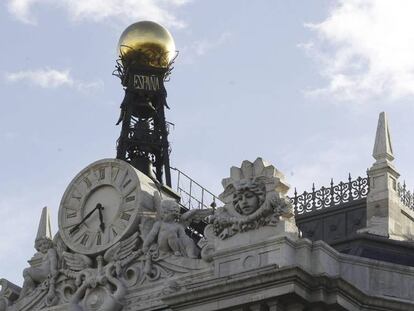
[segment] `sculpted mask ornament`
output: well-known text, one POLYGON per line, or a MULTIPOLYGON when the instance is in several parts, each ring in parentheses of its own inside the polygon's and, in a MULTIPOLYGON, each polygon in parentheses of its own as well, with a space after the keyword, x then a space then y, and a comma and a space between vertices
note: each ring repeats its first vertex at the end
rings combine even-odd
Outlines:
POLYGON ((245 216, 253 214, 264 202, 266 194, 265 187, 260 181, 256 181, 248 179, 244 179, 234 184, 235 190, 233 196, 233 204, 236 211, 238 214, 245 216))
POLYGON ((290 219, 293 215, 293 208, 286 196, 289 186, 284 180, 284 175, 273 166, 268 164, 259 158, 253 163, 246 161, 243 162, 241 168, 231 167, 231 177, 223 180, 224 192, 220 195, 220 199, 226 204, 222 207, 217 209, 215 215, 211 216, 209 220, 211 224, 206 229, 206 236, 211 238, 211 233, 221 239, 225 239, 237 233, 257 229, 262 226, 275 226, 279 222, 281 218, 290 219))

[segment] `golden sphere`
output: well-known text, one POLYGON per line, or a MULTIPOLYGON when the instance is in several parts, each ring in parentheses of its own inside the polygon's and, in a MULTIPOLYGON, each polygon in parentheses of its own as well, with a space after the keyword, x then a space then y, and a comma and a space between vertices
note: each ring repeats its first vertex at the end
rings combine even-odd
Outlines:
POLYGON ((123 60, 135 60, 140 53, 145 55, 145 65, 161 68, 167 68, 174 57, 176 52, 174 41, 169 31, 161 25, 151 21, 141 21, 131 25, 124 30, 119 40, 118 49, 119 54, 123 60))

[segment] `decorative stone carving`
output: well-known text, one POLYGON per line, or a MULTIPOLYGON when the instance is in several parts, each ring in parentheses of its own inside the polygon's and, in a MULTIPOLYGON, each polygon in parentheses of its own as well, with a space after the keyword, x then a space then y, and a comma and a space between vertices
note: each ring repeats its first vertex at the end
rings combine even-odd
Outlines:
POLYGON ((128 286, 138 286, 156 282, 162 279, 167 279, 177 275, 199 270, 207 268, 206 263, 199 259, 200 251, 191 238, 186 234, 185 229, 189 226, 191 222, 198 222, 204 219, 213 213, 213 210, 191 210, 184 213, 180 214, 181 207, 177 201, 170 199, 162 199, 159 193, 155 191, 153 211, 149 209, 142 212, 144 216, 140 228, 141 238, 143 241, 141 252, 139 258, 131 266, 126 269, 123 279, 128 286))
POLYGON ((231 167, 231 177, 223 180, 224 192, 220 195, 220 199, 227 204, 217 210, 216 214, 209 219, 213 226, 215 234, 221 239, 225 239, 237 233, 251 230, 267 225, 276 225, 279 221, 281 217, 290 218, 293 216, 293 209, 291 204, 285 195, 289 187, 283 180, 283 175, 272 166, 270 166, 259 157, 254 163, 247 161, 243 162, 241 168, 231 167))
POLYGON ((135 262, 125 269, 125 273, 122 276, 121 280, 128 288, 133 287, 137 287, 154 283, 164 280, 167 280, 183 274, 195 272, 209 267, 203 260, 171 255, 169 255, 162 257, 156 257, 144 256, 140 258, 135 262))
POLYGON ((145 294, 136 298, 146 303, 163 296, 180 290, 181 286, 174 280, 179 276, 207 271, 211 268, 205 261, 199 258, 200 250, 191 238, 184 232, 190 223, 200 221, 213 213, 213 210, 193 210, 180 214, 182 206, 168 195, 155 191, 151 202, 136 206, 141 216, 141 224, 136 226, 136 231, 125 237, 106 250, 104 254, 91 255, 78 253, 68 248, 58 232, 52 241, 50 220, 48 209, 43 209, 35 244, 38 251, 29 262, 31 266, 24 271, 24 284, 22 289, 4 280, 0 297, 0 311, 30 311, 61 307, 73 311, 116 311, 125 310, 125 297, 130 291, 135 292, 142 287, 155 286, 159 289, 150 297, 145 294))
POLYGON ((138 250, 138 232, 126 239, 121 241, 114 245, 106 251, 103 257, 100 254, 96 259, 96 268, 93 260, 88 256, 81 254, 65 252, 63 253, 68 269, 61 271, 69 278, 74 279, 77 289, 72 298, 70 304, 72 311, 94 310, 105 311, 116 311, 122 309, 122 300, 126 293, 126 287, 119 279, 123 272, 124 267, 137 257, 143 253, 138 250))
POLYGON ((198 222, 204 219, 213 213, 213 209, 203 210, 190 210, 180 215, 181 206, 174 200, 162 200, 159 193, 154 193, 154 203, 158 218, 155 222, 152 218, 148 218, 146 225, 152 227, 144 237, 143 250, 144 254, 152 254, 148 258, 155 256, 164 256, 167 254, 192 258, 198 258, 199 251, 193 240, 185 233, 185 228, 189 226, 191 222, 198 222))
POLYGON ((70 295, 74 290, 74 285, 67 281, 65 276, 61 274, 59 269, 62 265, 62 259, 60 255, 65 248, 61 241, 58 233, 52 241, 51 225, 49 213, 46 207, 42 210, 41 217, 35 242, 35 247, 37 252, 29 261, 30 267, 25 269, 23 273, 24 279, 23 289, 5 280, 2 281, 2 290, 0 294, 0 311, 13 311, 40 310, 61 303, 65 303, 70 295))
POLYGON ((117 278, 116 267, 115 263, 111 262, 103 268, 102 265, 102 257, 98 255, 98 268, 92 271, 95 273, 90 273, 85 279, 74 295, 71 301, 70 308, 71 311, 87 311, 91 310, 108 311, 114 311, 121 310, 123 305, 122 300, 126 293, 126 289, 122 282, 117 278))
POLYGON ((253 230, 257 230, 263 227, 277 227, 280 221, 291 223, 293 232, 297 229, 294 223, 294 215, 293 208, 289 200, 286 196, 289 186, 284 180, 283 174, 260 158, 257 158, 254 162, 244 161, 240 168, 236 167, 231 167, 231 176, 222 181, 224 191, 219 197, 226 204, 218 209, 214 215, 209 217, 209 224, 205 230, 205 239, 198 244, 203 247, 202 253, 202 257, 207 260, 211 260, 211 254, 216 249, 214 240, 226 240, 238 234, 253 230))
POLYGON ((55 284, 58 274, 58 256, 52 239, 50 217, 47 207, 43 207, 42 213, 35 242, 35 249, 38 251, 29 262, 32 266, 23 270, 24 284, 19 296, 24 297, 31 292, 38 286, 45 281, 48 281, 48 291, 46 299, 48 305, 52 305, 56 303, 55 288, 55 284))
POLYGON ((10 305, 12 305, 18 298, 20 294, 21 288, 18 286, 10 282, 5 279, 0 279, 0 284, 1 288, 0 293, 0 311, 6 311, 10 305))

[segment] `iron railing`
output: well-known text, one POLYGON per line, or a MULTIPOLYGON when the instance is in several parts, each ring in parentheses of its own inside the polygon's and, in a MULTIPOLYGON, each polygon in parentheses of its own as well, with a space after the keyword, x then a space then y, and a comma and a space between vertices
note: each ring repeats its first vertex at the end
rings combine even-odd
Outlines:
POLYGON ((322 187, 316 191, 314 183, 311 192, 306 191, 299 195, 298 194, 295 187, 294 197, 290 197, 291 204, 293 204, 296 215, 300 215, 331 207, 361 199, 366 197, 369 191, 369 186, 368 177, 363 178, 359 177, 352 181, 351 175, 349 173, 348 182, 341 182, 335 186, 332 178, 329 187, 322 187))
MULTIPOLYGON (((293 196, 289 198, 293 206, 296 215, 301 215, 361 199, 366 198, 369 191, 369 186, 368 177, 357 177, 354 181, 349 173, 348 181, 335 185, 332 178, 329 187, 322 187, 316 191, 314 183, 311 192, 305 191, 301 194, 298 194, 296 188, 293 196)), ((186 174, 176 168, 171 168, 171 170, 176 172, 176 183, 175 187, 177 192, 181 197, 181 204, 188 209, 202 209, 211 207, 215 208, 217 203, 221 203, 220 199, 210 191, 205 188, 186 174)), ((407 191, 404 184, 400 189, 400 196, 405 204, 414 209, 414 195, 407 191)))
POLYGON ((181 198, 181 204, 188 209, 196 209, 213 208, 213 209, 217 206, 217 202, 220 202, 220 199, 210 191, 205 188, 186 174, 176 168, 171 167, 171 170, 177 174, 176 183, 175 187, 177 192, 181 198))
POLYGON ((397 185, 397 191, 401 201, 403 205, 404 205, 413 210, 414 210, 414 191, 412 192, 408 190, 407 191, 407 187, 405 181, 404 182, 402 186, 399 182, 397 185))

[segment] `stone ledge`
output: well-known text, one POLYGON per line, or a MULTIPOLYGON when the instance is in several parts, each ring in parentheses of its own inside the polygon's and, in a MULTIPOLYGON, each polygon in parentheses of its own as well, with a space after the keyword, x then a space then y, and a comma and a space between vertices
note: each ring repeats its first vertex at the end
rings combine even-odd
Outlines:
POLYGON ((349 283, 337 277, 333 278, 325 275, 314 276, 298 267, 288 267, 281 269, 273 267, 267 267, 260 270, 235 276, 221 278, 209 281, 205 284, 198 282, 196 286, 187 286, 187 290, 163 298, 164 303, 170 306, 172 310, 182 311, 186 310, 213 311, 246 304, 273 299, 283 299, 289 296, 294 296, 294 298, 312 303, 320 302, 332 307, 337 306, 350 310, 388 310, 388 309, 405 311, 414 308, 414 302, 399 300, 389 297, 375 297, 367 295, 349 283))

